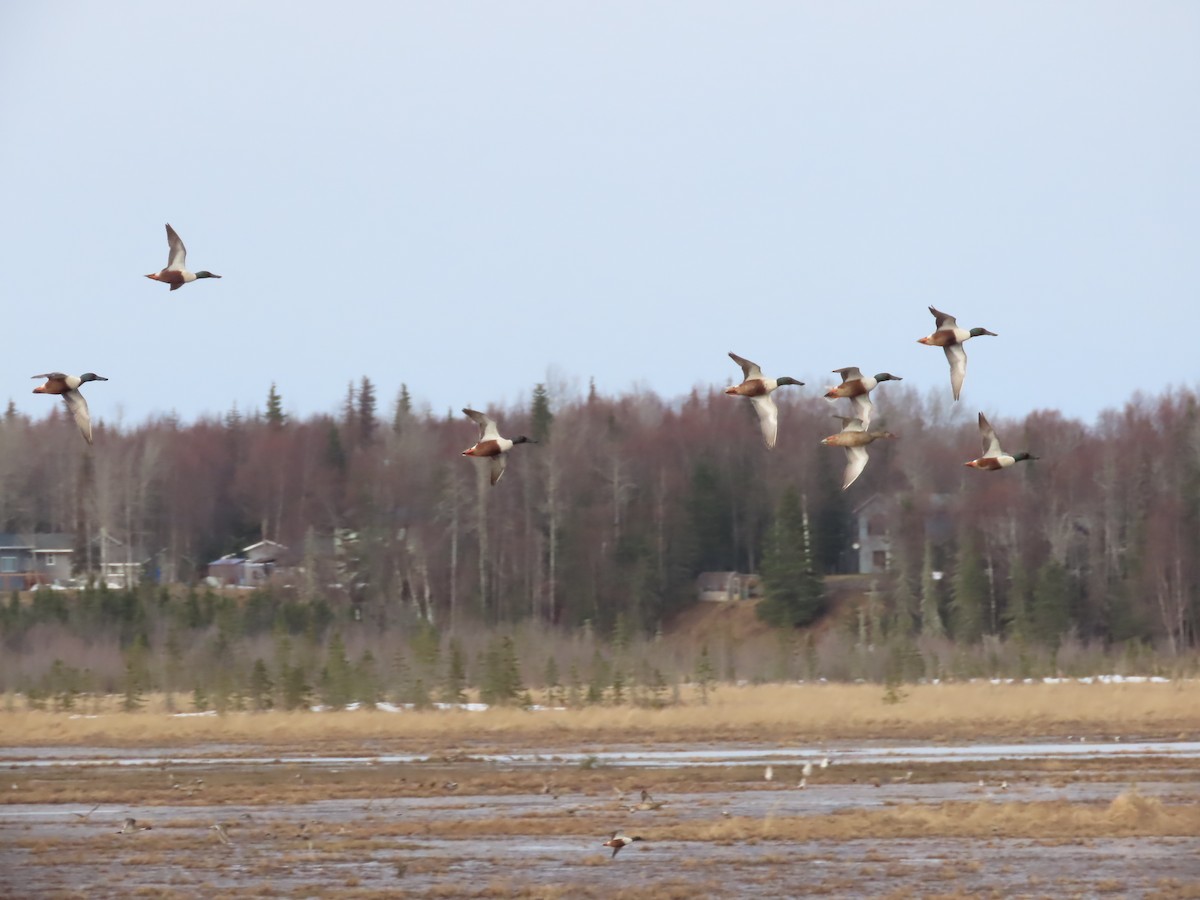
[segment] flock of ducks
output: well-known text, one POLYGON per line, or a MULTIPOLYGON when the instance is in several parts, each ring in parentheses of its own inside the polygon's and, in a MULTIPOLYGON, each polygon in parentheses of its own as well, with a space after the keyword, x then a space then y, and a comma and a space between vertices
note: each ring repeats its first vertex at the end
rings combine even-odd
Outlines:
MULTIPOLYGON (((834 415, 843 424, 840 431, 821 440, 822 445, 843 447, 847 459, 842 486, 844 491, 860 476, 868 461, 867 446, 875 440, 896 438, 892 432, 868 429, 874 408, 869 395, 882 382, 904 380, 899 376, 887 372, 865 377, 857 366, 831 370, 843 380, 824 394, 827 400, 849 399, 852 407, 852 416, 834 415)), ((765 445, 769 450, 775 447, 778 424, 778 411, 771 395, 779 386, 804 384, 791 377, 773 379, 765 376, 758 364, 730 352, 729 356, 743 369, 743 381, 726 389, 725 393, 750 398, 758 415, 765 445)), ((920 344, 942 347, 949 363, 952 393, 957 402, 965 378, 967 357, 963 344, 972 338, 984 335, 997 336, 994 332, 982 327, 967 329, 959 327, 954 316, 930 306, 929 310, 935 319, 935 329, 930 335, 917 339, 920 344)), ((983 455, 965 464, 978 469, 1005 469, 1019 461, 1038 458, 1025 452, 1009 454, 1002 450, 994 431, 981 411, 979 425, 983 441, 983 455)))
MULTIPOLYGON (((79 389, 83 384, 93 381, 107 381, 108 379, 91 372, 80 375, 68 375, 61 372, 53 372, 32 376, 36 379, 45 379, 45 383, 33 389, 33 393, 57 395, 63 398, 85 441, 90 445, 93 441, 89 410, 86 400, 79 389)), ((167 265, 158 272, 146 275, 150 279, 169 284, 171 292, 188 283, 201 279, 222 277, 205 270, 192 272, 186 268, 186 247, 169 222, 166 227, 169 252, 167 265)))
MULTIPOLYGON (((823 395, 830 400, 849 399, 853 413, 848 416, 834 415, 843 424, 839 432, 821 439, 822 445, 843 447, 847 456, 841 489, 848 489, 861 474, 868 461, 867 446, 876 440, 896 438, 891 432, 869 429, 873 408, 869 394, 884 381, 901 381, 900 377, 887 372, 865 377, 857 366, 831 370, 843 379, 823 395)), ((763 440, 767 449, 775 448, 778 429, 778 409, 771 395, 781 386, 803 386, 803 382, 789 376, 769 378, 757 363, 731 352, 727 355, 742 368, 743 381, 725 389, 726 394, 749 398, 758 416, 763 440)), ((967 356, 963 345, 974 336, 998 336, 984 327, 960 328, 955 317, 930 306, 935 322, 934 332, 917 340, 924 345, 942 347, 950 367, 951 391, 958 401, 966 373, 967 356)), ((522 435, 509 439, 500 435, 497 423, 483 412, 465 407, 462 412, 479 426, 478 440, 461 455, 490 461, 490 482, 494 487, 504 474, 509 453, 516 444, 538 442, 522 435)), ((88 445, 93 441, 88 405, 80 389, 84 383, 109 380, 91 371, 77 376, 52 371, 32 377, 45 381, 32 392, 62 397, 88 445)), ((171 292, 196 280, 223 277, 206 270, 190 271, 187 267, 186 246, 169 223, 165 225, 169 252, 166 267, 145 277, 169 285, 171 292)), ((1006 453, 983 413, 978 413, 983 449, 981 456, 965 464, 974 468, 992 470, 1007 468, 1019 461, 1037 459, 1027 452, 1006 453)))
MULTIPOLYGON (((868 429, 874 408, 869 394, 884 381, 901 381, 901 377, 887 372, 865 377, 857 366, 831 370, 843 379, 823 395, 828 400, 849 399, 853 415, 834 415, 842 424, 840 431, 821 440, 822 445, 842 447, 847 455, 841 489, 848 489, 864 470, 868 461, 867 446, 876 440, 893 439, 897 436, 889 431, 868 429)), ((768 451, 776 446, 778 427, 778 408, 771 394, 784 385, 804 386, 803 382, 789 376, 774 378, 765 375, 759 364, 731 352, 728 356, 741 367, 744 380, 725 389, 725 394, 749 398, 757 414, 764 443, 768 451)), ((953 398, 958 401, 965 378, 967 357, 963 345, 973 337, 997 334, 983 327, 959 328, 955 317, 930 306, 929 310, 935 319, 935 331, 917 341, 924 345, 942 347, 949 364, 953 398)), ((495 421, 475 409, 463 409, 463 413, 478 424, 480 431, 478 441, 461 455, 491 460, 491 484, 495 485, 504 474, 508 452, 518 443, 537 443, 524 435, 511 439, 501 437, 495 421)), ((979 424, 983 447, 981 456, 964 464, 977 469, 995 470, 1009 467, 1020 461, 1038 459, 1027 452, 1012 454, 1005 452, 984 414, 979 412, 979 424)))

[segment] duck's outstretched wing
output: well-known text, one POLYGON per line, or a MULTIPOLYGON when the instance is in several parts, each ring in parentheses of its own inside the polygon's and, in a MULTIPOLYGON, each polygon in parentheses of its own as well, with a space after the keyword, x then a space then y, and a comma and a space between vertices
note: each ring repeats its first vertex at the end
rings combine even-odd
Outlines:
POLYGON ((493 420, 485 414, 476 410, 465 408, 461 411, 478 424, 480 429, 479 440, 481 442, 488 440, 498 439, 499 435, 497 426, 494 420, 493 420))
POLYGON ((862 378, 862 373, 858 367, 846 367, 846 368, 831 370, 835 373, 840 375, 842 382, 860 379, 862 378))
POLYGON ((847 463, 845 468, 842 489, 846 489, 860 476, 868 461, 868 454, 865 446, 845 448, 847 463))
POLYGON ((92 443, 92 431, 88 406, 85 398, 78 389, 71 389, 62 394, 64 400, 85 440, 90 444, 92 443))
POLYGON ((1001 456, 1003 452, 994 430, 982 412, 978 413, 978 420, 982 444, 982 458, 992 458, 1001 456))
MULTIPOLYGON (((167 238, 169 247, 169 254, 167 268, 182 270, 186 268, 186 248, 178 234, 168 223, 166 227, 167 238)), ((173 285, 171 290, 175 289, 179 285, 173 285)))
POLYGON ((504 473, 507 463, 508 456, 507 453, 499 453, 491 458, 491 465, 490 482, 492 486, 496 485, 504 473))
POLYGON ((864 429, 869 425, 873 410, 873 406, 868 393, 850 398, 857 418, 861 420, 861 423, 864 429))
POLYGON ((938 310, 932 306, 928 306, 928 310, 934 315, 936 324, 936 329, 941 330, 947 328, 953 328, 957 327, 956 318, 949 314, 938 310))
POLYGON ((763 374, 758 364, 739 356, 732 352, 727 353, 742 369, 744 374, 744 380, 749 380, 753 378, 762 378, 763 374))
POLYGON ((778 424, 778 413, 777 406, 768 393, 750 398, 758 415, 764 443, 768 449, 773 449, 776 443, 778 424))
POLYGON ((950 367, 951 384, 954 400, 958 401, 966 372, 967 357, 965 350, 961 344, 956 343, 944 346, 944 352, 950 367))
POLYGON ((843 416, 835 415, 832 417, 842 421, 842 426, 841 431, 845 432, 858 431, 865 431, 863 423, 860 418, 853 416, 843 416))

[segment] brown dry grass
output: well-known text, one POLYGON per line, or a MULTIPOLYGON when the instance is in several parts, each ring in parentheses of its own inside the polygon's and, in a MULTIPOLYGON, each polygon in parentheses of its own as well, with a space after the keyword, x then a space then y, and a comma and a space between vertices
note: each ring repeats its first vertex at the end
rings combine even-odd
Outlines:
POLYGON ((879 685, 771 685, 718 688, 707 705, 688 695, 685 704, 658 710, 623 707, 592 707, 574 710, 535 712, 499 708, 477 714, 459 711, 298 713, 237 713, 208 717, 174 717, 161 711, 161 703, 150 703, 146 712, 117 713, 115 699, 100 706, 104 714, 92 717, 17 709, 0 713, 0 745, 16 747, 42 745, 173 746, 210 742, 317 748, 360 747, 367 740, 387 741, 390 749, 422 752, 454 746, 486 747, 490 745, 551 747, 598 741, 633 743, 641 741, 794 741, 799 734, 809 743, 835 739, 890 738, 929 741, 962 739, 1043 737, 1068 734, 1182 736, 1200 734, 1200 680, 1163 684, 1003 684, 979 683, 920 685, 906 688, 904 702, 888 705, 879 685))

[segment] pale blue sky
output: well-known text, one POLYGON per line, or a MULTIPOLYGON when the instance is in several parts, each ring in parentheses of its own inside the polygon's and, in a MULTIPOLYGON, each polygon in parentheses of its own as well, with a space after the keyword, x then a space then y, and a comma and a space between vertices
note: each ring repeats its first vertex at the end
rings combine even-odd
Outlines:
POLYGON ((388 407, 402 382, 433 410, 518 402, 544 380, 616 393, 647 384, 666 397, 737 380, 729 349, 814 386, 830 384, 835 366, 897 373, 912 387, 950 387, 944 354, 914 342, 933 329, 929 303, 1001 335, 973 341, 961 412, 1011 417, 1049 406, 1082 419, 1173 383, 1195 388, 1200 247, 1200 4, 1189 2, 830 3, 662 2, 345 2, 49 3, 24 0, 0 5, 0 254, 6 315, 0 393, 35 415, 48 410, 28 376, 52 369, 98 372, 112 381, 88 388, 94 417, 129 424, 173 408, 184 417, 261 407, 273 379, 292 413, 336 411, 349 381, 368 374, 388 407), (168 220, 187 242, 190 266, 224 275, 171 292, 142 276, 165 265, 168 220))

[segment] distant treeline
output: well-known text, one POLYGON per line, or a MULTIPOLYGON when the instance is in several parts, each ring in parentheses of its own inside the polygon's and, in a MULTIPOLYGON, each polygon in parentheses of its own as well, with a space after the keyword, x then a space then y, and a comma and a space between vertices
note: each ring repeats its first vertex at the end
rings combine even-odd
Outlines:
POLYGON ((872 597, 856 605, 839 599, 835 620, 815 629, 762 629, 743 639, 718 631, 644 635, 620 615, 611 631, 602 635, 589 624, 570 629, 533 622, 501 627, 464 624, 451 632, 434 627, 407 609, 388 620, 366 620, 354 605, 301 598, 295 590, 270 588, 245 592, 143 585, 135 590, 112 590, 100 585, 74 592, 42 589, 24 597, 13 593, 0 607, 0 687, 7 707, 86 713, 121 709, 133 712, 149 707, 171 711, 284 711, 392 703, 416 707, 481 701, 488 704, 564 706, 631 705, 653 708, 704 701, 724 684, 827 680, 876 682, 883 702, 898 703, 905 699, 904 684, 915 680, 1125 674, 1196 677, 1199 662, 1195 653, 1163 654, 1136 639, 1114 646, 1069 635, 1054 646, 988 636, 971 645, 942 636, 907 634, 889 627, 872 597))
MULTIPOLYGON (((1030 450, 1041 459, 995 474, 962 466, 980 452, 974 407, 890 383, 875 393, 877 422, 900 438, 872 445, 866 473, 846 492, 839 490, 843 453, 817 442, 837 429, 834 406, 806 388, 781 397, 778 447, 765 451, 750 403, 711 390, 669 402, 647 390, 609 398, 595 392, 559 397, 540 384, 521 407, 491 410, 505 435, 526 434, 540 442, 514 448, 505 478, 494 489, 460 451, 475 441, 476 425, 452 409, 439 416, 415 408, 406 388, 383 414, 369 378, 350 386, 341 412, 293 420, 273 385, 263 411, 184 422, 164 417, 132 427, 99 427, 90 453, 61 409, 35 422, 10 409, 0 422, 0 530, 75 532, 77 568, 95 567, 100 536, 138 555, 162 580, 196 584, 209 561, 266 537, 291 547, 299 567, 287 593, 284 632, 321 629, 346 611, 384 631, 397 622, 423 622, 441 635, 531 622, 571 633, 585 625, 606 638, 619 627, 649 637, 695 601, 698 572, 732 570, 764 574, 773 622, 804 625, 822 614, 821 576, 854 568, 855 509, 869 499, 891 541, 890 571, 879 577, 865 616, 876 637, 906 641, 945 638, 969 647, 994 637, 1052 649, 1065 639, 1110 646, 1134 642, 1170 656, 1195 647, 1200 612, 1200 406, 1188 390, 1134 398, 1089 426, 1046 409, 1012 422, 990 415, 1007 450, 1030 450), (329 550, 334 533, 354 536, 336 556, 329 550)), ((78 613, 103 620, 118 613, 101 605, 78 613)))

